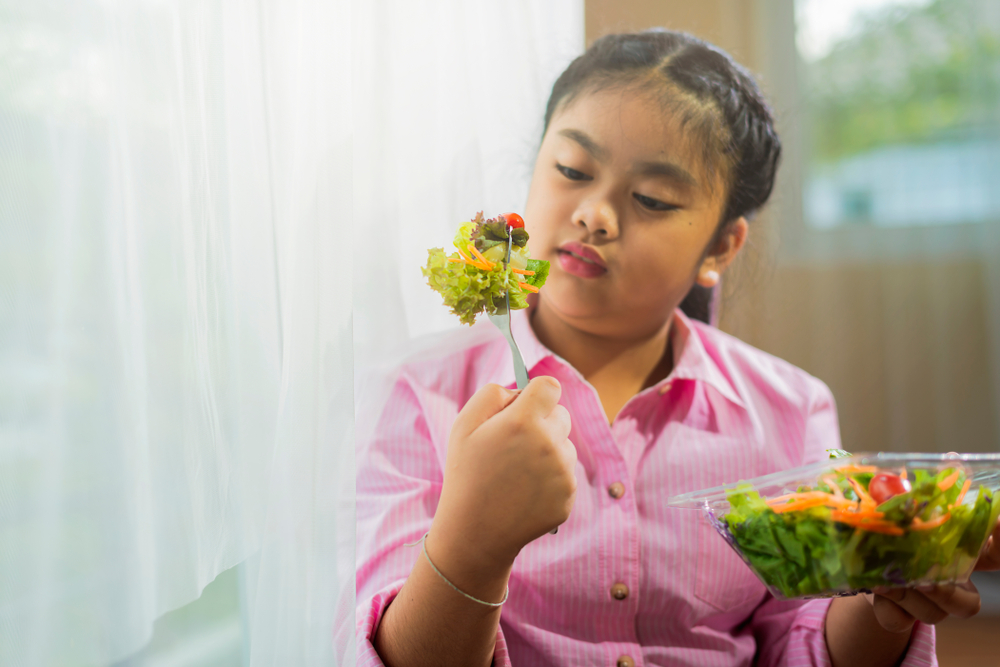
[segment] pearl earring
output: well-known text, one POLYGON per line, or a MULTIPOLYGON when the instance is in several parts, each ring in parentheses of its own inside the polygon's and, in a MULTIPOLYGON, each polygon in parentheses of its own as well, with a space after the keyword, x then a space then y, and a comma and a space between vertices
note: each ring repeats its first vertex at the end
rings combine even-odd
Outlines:
POLYGON ((718 284, 720 277, 719 273, 714 270, 708 270, 703 272, 700 281, 704 287, 713 287, 718 284))

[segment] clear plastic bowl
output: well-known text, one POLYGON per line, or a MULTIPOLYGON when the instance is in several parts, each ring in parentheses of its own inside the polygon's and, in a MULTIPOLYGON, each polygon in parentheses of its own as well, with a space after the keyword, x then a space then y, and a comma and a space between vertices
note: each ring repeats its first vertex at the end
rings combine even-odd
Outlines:
POLYGON ((881 586, 908 586, 967 581, 1000 513, 1000 454, 938 454, 882 453, 860 454, 828 460, 740 482, 676 496, 667 502, 672 507, 703 510, 715 528, 775 596, 783 599, 829 597, 866 592, 881 586), (900 477, 911 489, 886 500, 883 490, 899 483, 891 477, 883 477, 872 487, 871 480, 882 473, 900 477))

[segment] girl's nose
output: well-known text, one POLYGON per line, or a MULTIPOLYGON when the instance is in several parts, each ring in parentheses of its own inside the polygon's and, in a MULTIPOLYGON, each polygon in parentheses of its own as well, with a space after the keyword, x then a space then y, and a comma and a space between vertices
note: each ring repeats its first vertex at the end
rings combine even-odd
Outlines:
POLYGON ((574 218, 575 224, 587 230, 590 235, 603 240, 611 240, 617 238, 619 231, 618 217, 616 209, 606 200, 584 202, 575 213, 574 218))

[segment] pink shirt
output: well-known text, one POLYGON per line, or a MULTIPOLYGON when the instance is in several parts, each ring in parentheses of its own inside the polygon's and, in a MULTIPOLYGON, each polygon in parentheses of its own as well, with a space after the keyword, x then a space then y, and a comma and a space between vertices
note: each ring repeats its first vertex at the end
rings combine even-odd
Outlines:
MULTIPOLYGON (((829 600, 776 601, 698 511, 666 508, 667 499, 677 494, 790 468, 827 457, 825 450, 841 446, 834 402, 828 388, 819 380, 712 327, 688 320, 678 311, 672 331, 676 366, 667 379, 631 398, 610 426, 595 391, 574 369, 539 343, 523 310, 512 317, 512 327, 531 376, 552 375, 562 383, 562 400, 572 417, 571 439, 578 451, 576 500, 570 518, 555 535, 546 535, 525 547, 515 562, 494 655, 495 665, 614 667, 622 656, 630 656, 636 665, 829 665, 823 627, 829 600), (623 600, 611 595, 616 583, 628 588, 623 600), (618 499, 608 489, 616 482, 625 487, 618 499)), ((490 381, 513 388, 513 371, 506 343, 488 322, 449 338, 400 369, 373 433, 360 439, 357 466, 357 535, 358 665, 382 665, 370 642, 380 618, 408 575, 421 549, 402 545, 418 540, 429 528, 439 497, 448 434, 456 414, 476 390, 490 381)), ((933 628, 918 624, 903 665, 936 665, 933 628)))

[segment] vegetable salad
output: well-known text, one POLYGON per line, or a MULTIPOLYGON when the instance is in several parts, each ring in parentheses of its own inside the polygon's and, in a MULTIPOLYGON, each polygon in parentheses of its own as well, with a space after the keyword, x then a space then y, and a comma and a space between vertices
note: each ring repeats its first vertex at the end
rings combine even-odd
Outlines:
POLYGON ((885 586, 901 586, 947 581, 961 581, 967 578, 997 519, 1000 503, 995 501, 993 491, 982 485, 974 486, 970 472, 959 462, 931 468, 881 468, 877 466, 833 462, 814 484, 801 486, 794 492, 767 499, 746 481, 726 491, 730 509, 717 523, 762 581, 775 593, 787 597, 820 597, 885 586))
POLYGON ((492 314, 504 303, 504 294, 509 292, 510 310, 526 309, 528 293, 537 293, 544 283, 549 273, 549 262, 530 259, 527 246, 528 236, 520 216, 512 213, 486 220, 480 211, 474 219, 461 225, 453 242, 457 252, 446 254, 443 248, 429 249, 427 264, 422 270, 430 287, 442 295, 445 305, 466 324, 472 325, 479 313, 486 312, 492 314), (505 266, 508 237, 511 243, 510 263, 505 266))

